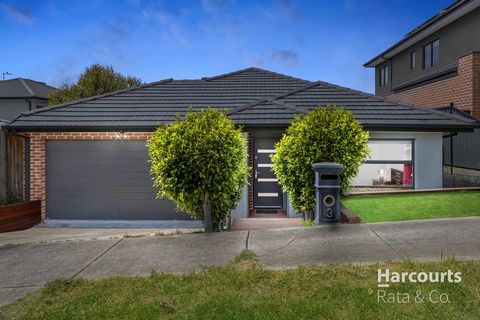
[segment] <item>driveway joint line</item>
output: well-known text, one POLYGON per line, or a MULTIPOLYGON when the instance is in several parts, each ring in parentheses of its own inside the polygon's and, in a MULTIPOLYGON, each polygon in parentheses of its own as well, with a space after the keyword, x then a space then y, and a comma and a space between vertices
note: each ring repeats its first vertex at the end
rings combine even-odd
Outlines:
POLYGON ((72 279, 76 277, 91 265, 95 262, 101 258, 118 244, 125 238, 120 238, 118 241, 113 244, 102 253, 90 262, 80 270, 72 276, 69 278, 72 279))
POLYGON ((401 252, 402 251, 395 248, 391 245, 385 240, 375 231, 369 226, 367 224, 367 228, 373 233, 383 242, 389 247, 398 255, 402 258, 404 259, 408 257, 407 256, 401 252))
POLYGON ((247 251, 249 248, 249 244, 250 230, 248 230, 246 238, 246 242, 245 245, 247 251))
POLYGON ((28 288, 30 287, 35 288, 44 287, 44 285, 40 285, 35 284, 31 285, 26 285, 10 286, 4 286, 0 287, 0 289, 9 289, 24 288, 28 288))

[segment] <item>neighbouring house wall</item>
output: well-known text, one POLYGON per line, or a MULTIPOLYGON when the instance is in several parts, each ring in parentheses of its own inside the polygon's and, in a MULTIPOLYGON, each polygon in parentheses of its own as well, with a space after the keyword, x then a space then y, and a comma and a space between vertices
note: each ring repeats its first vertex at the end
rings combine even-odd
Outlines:
POLYGON ((474 117, 480 118, 480 53, 474 53, 463 57, 458 60, 458 68, 457 75, 441 80, 425 84, 388 95, 387 98, 398 100, 428 107, 437 107, 448 106, 451 102, 458 108, 471 112, 474 117))
POLYGON ((370 137, 380 139, 414 139, 414 185, 415 189, 419 189, 442 188, 442 178, 443 174, 442 155, 443 154, 442 145, 443 140, 441 132, 370 132, 370 137))
POLYGON ((478 35, 480 32, 480 7, 462 17, 440 29, 389 59, 391 75, 390 85, 385 87, 379 87, 379 81, 378 72, 380 65, 376 67, 375 89, 376 95, 387 95, 391 93, 391 89, 422 77, 434 74, 457 63, 458 58, 475 51, 480 51, 480 41, 478 41, 478 35), (424 69, 423 64, 423 46, 437 39, 439 39, 440 45, 440 58, 438 64, 431 68, 424 69), (416 52, 416 68, 410 69, 410 52, 416 52))
POLYGON ((26 111, 35 110, 39 107, 48 107, 48 101, 43 99, 31 99, 27 98, 25 99, 21 99, 0 99, 0 119, 5 120, 9 120, 9 121, 13 120, 18 117, 21 113, 26 111))
POLYGON ((6 136, 5 131, 0 128, 0 201, 4 201, 7 200, 7 163, 6 142, 6 136))
POLYGON ((0 127, 0 201, 12 201, 23 197, 23 179, 24 175, 23 168, 23 148, 24 142, 22 138, 7 132, 0 127))
POLYGON ((480 129, 476 129, 472 132, 461 132, 452 138, 453 142, 453 164, 451 158, 451 142, 450 138, 444 138, 444 165, 452 165, 456 167, 466 168, 476 170, 480 170, 480 129))

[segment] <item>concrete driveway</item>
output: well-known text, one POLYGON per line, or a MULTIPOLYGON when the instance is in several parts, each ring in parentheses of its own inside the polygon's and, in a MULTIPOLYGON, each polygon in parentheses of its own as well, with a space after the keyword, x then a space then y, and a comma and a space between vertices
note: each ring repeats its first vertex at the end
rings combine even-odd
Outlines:
POLYGON ((62 278, 99 278, 117 275, 136 275, 149 274, 152 270, 178 273, 199 270, 208 266, 226 264, 248 248, 257 254, 264 265, 270 268, 286 268, 295 267, 300 264, 315 264, 322 265, 343 263, 362 264, 402 260, 407 257, 416 260, 437 260, 452 256, 460 260, 480 260, 480 217, 468 218, 446 219, 350 225, 323 226, 308 228, 228 232, 209 234, 189 234, 135 238, 128 238, 6 245, 0 246, 0 306, 15 300, 55 279, 62 278))

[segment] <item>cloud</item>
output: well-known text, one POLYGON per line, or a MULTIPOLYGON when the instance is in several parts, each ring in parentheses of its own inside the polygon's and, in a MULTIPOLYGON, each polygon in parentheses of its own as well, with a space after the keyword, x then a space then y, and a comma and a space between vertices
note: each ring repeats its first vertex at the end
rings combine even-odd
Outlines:
POLYGON ((17 7, 13 5, 5 3, 4 3, 0 5, 0 8, 4 13, 7 18, 18 23, 28 25, 34 22, 35 19, 27 9, 17 7))
POLYGON ((274 6, 268 9, 264 10, 264 15, 268 18, 275 21, 285 21, 294 22, 298 20, 301 16, 301 12, 300 8, 289 0, 276 0, 274 6))
POLYGON ((95 53, 96 56, 104 60, 109 61, 116 58, 126 60, 124 53, 124 49, 133 32, 133 23, 127 18, 120 18, 120 17, 110 21, 102 22, 102 23, 89 26, 85 33, 86 37, 81 39, 81 44, 90 51, 95 53))
POLYGON ((203 10, 207 13, 213 14, 217 13, 222 9, 226 2, 225 0, 202 0, 201 2, 203 10))
POLYGON ((344 6, 346 10, 347 11, 351 13, 356 13, 356 4, 355 0, 344 0, 343 3, 344 6))
POLYGON ((272 59, 286 67, 290 67, 298 63, 298 55, 296 52, 287 50, 274 50, 271 56, 273 58, 272 59))
POLYGON ((162 30, 162 37, 167 40, 184 44, 189 42, 185 36, 183 31, 183 27, 181 21, 185 12, 181 10, 178 15, 170 14, 166 12, 161 10, 145 9, 141 13, 144 20, 148 22, 153 22, 157 23, 161 26, 162 30))

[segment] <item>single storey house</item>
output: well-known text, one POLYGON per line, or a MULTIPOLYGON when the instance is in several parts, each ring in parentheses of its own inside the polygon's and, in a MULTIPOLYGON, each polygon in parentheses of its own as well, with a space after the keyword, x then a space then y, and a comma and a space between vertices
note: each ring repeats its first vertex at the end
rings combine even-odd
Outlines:
POLYGON ((242 126, 248 141, 249 164, 252 168, 250 185, 245 189, 244 196, 233 214, 233 218, 246 217, 254 210, 282 210, 290 216, 294 214, 288 200, 288 194, 283 193, 272 170, 270 155, 275 152, 274 147, 295 115, 303 114, 321 105, 334 105, 348 108, 370 133, 371 156, 363 165, 353 184, 359 187, 404 188, 442 188, 442 132, 470 131, 478 126, 475 120, 470 121, 455 115, 390 100, 320 81, 312 82, 256 68, 248 68, 236 72, 193 80, 180 80, 168 79, 134 88, 102 95, 22 114, 8 126, 9 130, 27 137, 25 157, 28 165, 26 186, 30 199, 42 199, 42 213, 44 218, 55 220, 106 220, 110 221, 141 220, 167 223, 172 220, 188 222, 188 216, 177 212, 174 204, 166 199, 156 199, 150 175, 146 143, 158 125, 171 123, 177 114, 184 115, 191 106, 195 111, 210 106, 224 110, 235 123, 242 126))

